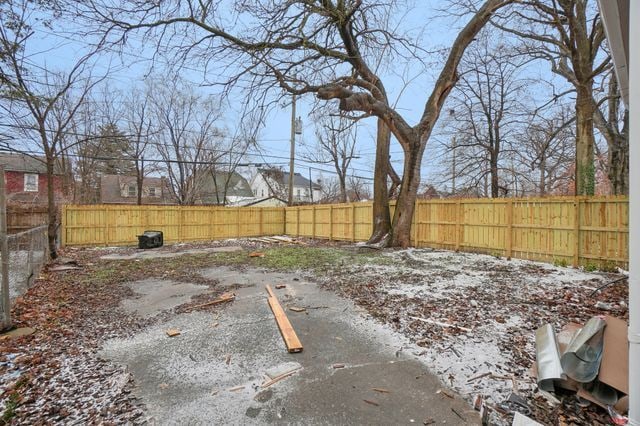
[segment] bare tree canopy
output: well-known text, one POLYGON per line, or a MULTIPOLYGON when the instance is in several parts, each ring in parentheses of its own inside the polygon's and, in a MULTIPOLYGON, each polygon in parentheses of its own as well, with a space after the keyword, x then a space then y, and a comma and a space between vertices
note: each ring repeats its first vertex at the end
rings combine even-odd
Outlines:
POLYGON ((403 176, 390 235, 378 236, 390 245, 407 246, 410 241, 410 230, 424 149, 439 116, 443 104, 458 78, 457 68, 465 50, 496 10, 508 4, 511 0, 488 0, 474 12, 453 43, 417 124, 413 126, 389 102, 386 89, 377 70, 381 53, 390 50, 394 55, 402 54, 419 61, 428 53, 412 42, 394 32, 389 22, 395 2, 329 1, 318 3, 301 0, 276 3, 256 0, 236 3, 222 15, 221 8, 229 6, 225 3, 192 1, 169 3, 159 6, 104 3, 97 1, 79 4, 79 13, 101 23, 107 36, 114 35, 122 41, 130 31, 141 30, 148 37, 156 37, 158 48, 173 48, 187 58, 201 61, 206 67, 221 61, 230 78, 223 84, 230 86, 242 82, 250 87, 272 88, 277 87, 296 95, 315 93, 320 100, 338 100, 341 112, 362 116, 375 116, 380 120, 378 142, 379 166, 386 182, 388 158, 387 130, 392 132, 405 152, 403 176))
MULTIPOLYGON (((56 163, 71 146, 66 138, 75 117, 91 89, 100 81, 90 76, 91 67, 89 61, 92 56, 92 52, 80 58, 65 72, 57 72, 35 63, 27 52, 26 47, 34 33, 33 25, 44 25, 43 20, 31 2, 24 0, 1 3, 0 24, 0 77, 1 81, 0 104, 7 130, 1 142, 3 148, 13 151, 34 152, 43 155, 47 171, 48 229, 49 251, 52 258, 57 256, 56 236, 58 224, 53 176, 56 163)), ((79 140, 74 143, 80 143, 85 140, 79 140)))
POLYGON ((523 39, 523 53, 544 59, 550 63, 552 72, 561 76, 572 85, 572 92, 575 92, 575 106, 576 148, 575 167, 576 195, 594 194, 595 182, 594 149, 595 145, 594 128, 594 115, 596 111, 593 88, 595 78, 608 70, 611 65, 609 56, 603 50, 605 43, 605 32, 594 0, 564 0, 560 1, 544 0, 526 0, 502 11, 493 21, 496 26, 523 39))

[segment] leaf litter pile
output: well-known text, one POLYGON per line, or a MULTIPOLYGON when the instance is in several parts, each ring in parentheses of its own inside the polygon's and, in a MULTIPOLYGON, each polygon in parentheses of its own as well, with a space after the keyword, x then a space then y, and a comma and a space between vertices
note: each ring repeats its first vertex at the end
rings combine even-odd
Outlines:
MULTIPOLYGON (((66 254, 82 265, 82 269, 60 273, 44 272, 29 291, 16 301, 12 314, 15 326, 35 328, 34 334, 18 338, 0 340, 0 404, 4 413, 0 423, 58 424, 79 423, 146 423, 144 407, 132 394, 133 383, 130 374, 120 367, 99 359, 96 354, 106 339, 131 336, 146 326, 170 315, 208 305, 202 309, 219 309, 207 302, 219 296, 214 283, 202 278, 196 270, 218 264, 250 265, 274 269, 297 269, 293 263, 308 260, 300 268, 325 287, 351 298, 371 315, 406 336, 420 348, 414 352, 448 386, 472 403, 482 401, 489 410, 493 424, 510 424, 512 413, 509 397, 520 397, 518 410, 544 424, 608 424, 608 418, 602 410, 581 405, 570 394, 558 405, 551 405, 537 393, 530 369, 535 357, 534 332, 541 324, 550 323, 557 329, 569 322, 583 323, 592 316, 607 314, 628 320, 626 281, 595 290, 621 275, 597 273, 520 260, 508 260, 485 255, 423 249, 383 250, 361 255, 340 244, 309 240, 290 248, 249 239, 214 242, 203 246, 241 245, 244 252, 215 255, 183 256, 176 260, 163 259, 108 262, 94 260, 102 254, 136 252, 131 249, 69 250, 66 254), (190 302, 150 319, 143 320, 118 310, 121 300, 135 296, 126 283, 151 277, 209 285, 212 292, 194 297, 190 302), (249 258, 247 252, 266 248, 267 257, 249 258)), ((176 245, 163 248, 163 252, 179 251, 204 245, 176 245)))
POLYGON ((569 322, 585 323, 591 316, 607 314, 628 320, 628 295, 626 282, 597 289, 622 275, 607 273, 589 273, 582 270, 514 259, 508 260, 487 255, 420 249, 396 251, 382 251, 382 260, 372 264, 350 264, 335 268, 322 278, 323 285, 351 298, 376 318, 409 337, 421 350, 415 352, 443 382, 472 403, 485 404, 493 423, 510 424, 513 413, 509 406, 514 400, 520 403, 519 411, 544 424, 609 424, 607 414, 599 408, 580 406, 575 397, 568 396, 558 405, 549 404, 537 391, 530 369, 535 360, 535 329, 548 322, 557 329, 569 322))
POLYGON ((143 404, 132 395, 133 383, 131 375, 121 367, 101 359, 96 355, 104 341, 113 338, 124 338, 130 336, 151 323, 162 320, 170 311, 155 318, 143 320, 119 309, 120 301, 136 296, 125 283, 149 277, 177 278, 214 286, 192 271, 207 261, 204 257, 183 258, 178 262, 172 263, 165 260, 132 262, 108 262, 95 260, 105 250, 70 250, 66 255, 84 266, 78 270, 55 273, 45 269, 32 287, 21 297, 16 300, 12 310, 12 319, 15 327, 29 327, 36 330, 33 334, 12 339, 4 338, 0 340, 0 405, 2 412, 1 424, 139 424, 147 422, 143 404))

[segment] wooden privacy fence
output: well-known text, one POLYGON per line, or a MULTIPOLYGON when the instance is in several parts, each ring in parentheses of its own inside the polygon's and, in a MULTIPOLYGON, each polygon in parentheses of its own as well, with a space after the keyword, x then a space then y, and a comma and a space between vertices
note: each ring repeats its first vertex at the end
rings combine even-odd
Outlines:
POLYGON ((137 236, 146 230, 163 230, 165 241, 170 242, 208 240, 268 235, 279 235, 284 233, 284 208, 236 208, 203 206, 119 205, 65 205, 62 211, 62 245, 130 245, 137 244, 137 236))
MULTIPOLYGON (((412 244, 417 247, 427 247, 486 253, 496 255, 573 265, 614 266, 628 267, 628 202, 626 197, 559 197, 555 198, 447 199, 417 201, 412 230, 412 244)), ((291 207, 250 208, 106 205, 78 206, 64 206, 63 211, 62 245, 131 245, 137 242, 136 236, 145 230, 157 229, 163 231, 167 241, 190 241, 283 234, 344 241, 367 241, 372 231, 372 203, 353 203, 291 207)))
POLYGON ((34 205, 9 205, 7 208, 7 230, 9 234, 13 234, 25 231, 48 223, 48 210, 47 206, 34 205))
MULTIPOLYGON (((549 198, 453 199, 417 200, 411 235, 413 246, 439 248, 492 254, 496 255, 571 265, 592 265, 597 267, 628 266, 628 201, 626 197, 555 197, 549 198)), ((336 240, 365 241, 371 234, 372 203, 347 204, 320 205, 286 208, 286 234, 336 240)))

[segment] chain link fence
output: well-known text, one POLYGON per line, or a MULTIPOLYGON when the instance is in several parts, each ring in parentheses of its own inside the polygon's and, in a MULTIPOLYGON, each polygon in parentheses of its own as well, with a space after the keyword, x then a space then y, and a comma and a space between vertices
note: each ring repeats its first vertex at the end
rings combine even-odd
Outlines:
MULTIPOLYGON (((8 250, 8 263, 4 262, 0 262, 3 268, 8 265, 9 296, 10 304, 13 304, 16 298, 24 294, 37 277, 42 267, 48 259, 47 226, 43 225, 29 230, 7 236, 8 250)), ((4 318, 5 310, 10 310, 10 306, 6 306, 2 303, 2 313, 4 318)), ((6 300, 3 293, 1 300, 6 300)))

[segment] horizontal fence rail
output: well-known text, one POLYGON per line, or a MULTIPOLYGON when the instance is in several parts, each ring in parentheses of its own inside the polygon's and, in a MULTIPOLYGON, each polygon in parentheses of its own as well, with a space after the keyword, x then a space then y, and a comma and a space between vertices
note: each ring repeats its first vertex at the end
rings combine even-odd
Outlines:
MULTIPOLYGON (((414 247, 429 247, 482 253, 563 264, 602 267, 628 267, 628 201, 626 197, 554 197, 548 198, 454 199, 417 200, 411 235, 414 247)), ((163 230, 166 241, 190 241, 284 234, 322 239, 349 241, 366 241, 372 232, 372 202, 288 207, 253 208, 104 205, 86 206, 64 206, 63 211, 63 245, 131 245, 137 241, 136 236, 145 230, 163 230)))

